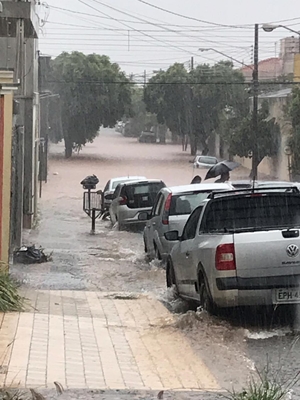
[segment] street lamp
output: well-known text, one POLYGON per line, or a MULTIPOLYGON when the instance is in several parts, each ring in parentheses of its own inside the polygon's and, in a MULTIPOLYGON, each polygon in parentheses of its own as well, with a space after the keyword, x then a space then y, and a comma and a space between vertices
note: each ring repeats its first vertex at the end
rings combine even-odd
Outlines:
POLYGON ((262 27, 262 28, 264 31, 269 33, 275 30, 275 29, 282 28, 287 30, 298 35, 299 37, 299 51, 298 51, 300 54, 300 31, 297 31, 290 28, 286 26, 282 25, 278 25, 264 24, 262 27))
POLYGON ((220 51, 213 48, 199 48, 198 50, 202 52, 209 51, 213 51, 224 56, 225 57, 231 59, 231 60, 236 62, 246 67, 251 68, 253 68, 248 65, 247 65, 239 60, 236 59, 220 51))

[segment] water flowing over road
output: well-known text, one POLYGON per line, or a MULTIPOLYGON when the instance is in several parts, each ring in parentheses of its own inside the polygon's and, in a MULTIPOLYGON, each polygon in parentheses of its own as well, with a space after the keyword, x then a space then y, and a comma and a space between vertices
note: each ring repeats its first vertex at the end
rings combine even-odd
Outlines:
MULTIPOLYGON (((91 222, 82 210, 82 188, 79 182, 87 175, 96 174, 100 181, 98 188, 102 188, 110 178, 127 175, 143 175, 149 178, 160 178, 168 185, 188 184, 196 173, 204 177, 206 170, 193 170, 193 165, 188 162, 193 158, 178 145, 141 144, 135 139, 124 137, 110 129, 101 129, 99 137, 69 160, 64 160, 62 144, 52 145, 48 183, 44 184, 40 208, 39 224, 36 229, 26 233, 26 244, 35 244, 44 248, 46 252, 53 252, 51 262, 33 266, 13 265, 12 272, 23 284, 22 290, 29 293, 33 290, 50 291, 76 291, 101 293, 111 299, 134 303, 145 296, 149 299, 158 300, 171 314, 160 313, 160 308, 152 310, 157 322, 151 327, 156 336, 168 334, 169 347, 174 337, 173 352, 180 354, 178 336, 182 337, 191 350, 187 354, 187 358, 182 361, 182 374, 195 361, 193 357, 200 359, 219 390, 238 388, 245 384, 256 368, 261 369, 267 365, 280 379, 287 380, 300 370, 300 343, 284 312, 267 315, 261 314, 260 310, 248 310, 212 317, 175 297, 172 291, 166 289, 164 265, 158 261, 150 261, 145 257, 142 236, 140 231, 119 231, 107 221, 97 220, 95 236, 90 234, 91 222)), ((246 178, 248 172, 239 168, 231 176, 235 178, 246 178)), ((200 389, 191 386, 184 389, 200 389)), ((183 388, 187 383, 178 386, 183 388)))

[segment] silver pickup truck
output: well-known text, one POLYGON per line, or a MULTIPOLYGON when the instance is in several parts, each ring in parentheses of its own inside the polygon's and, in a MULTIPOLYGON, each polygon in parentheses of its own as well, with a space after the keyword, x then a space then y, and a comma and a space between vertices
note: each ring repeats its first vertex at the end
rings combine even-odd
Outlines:
POLYGON ((211 312, 217 307, 228 307, 300 303, 300 193, 296 187, 285 191, 277 189, 265 191, 258 189, 215 193, 194 210, 187 222, 180 238, 177 231, 170 231, 165 234, 167 240, 180 240, 173 248, 167 261, 167 286, 175 285, 180 296, 199 301, 203 308, 211 312))

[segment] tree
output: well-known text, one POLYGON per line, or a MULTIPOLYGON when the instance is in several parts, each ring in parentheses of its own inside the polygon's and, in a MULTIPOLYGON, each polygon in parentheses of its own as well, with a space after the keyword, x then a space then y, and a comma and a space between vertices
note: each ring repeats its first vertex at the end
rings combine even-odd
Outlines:
POLYGON ((160 70, 150 79, 145 90, 145 95, 144 99, 146 104, 147 110, 152 113, 156 114, 158 123, 162 125, 164 124, 170 129, 172 133, 179 136, 183 139, 188 132, 189 116, 189 84, 188 86, 189 77, 188 73, 183 64, 176 63, 164 71, 160 70))
POLYGON ((85 55, 79 52, 68 53, 64 52, 52 62, 52 81, 55 92, 60 94, 63 131, 65 146, 65 153, 67 158, 71 156, 73 147, 81 148, 88 142, 92 142, 96 136, 101 125, 105 127, 113 127, 119 119, 130 112, 131 98, 131 91, 130 82, 119 68, 118 64, 112 63, 108 57, 95 54, 85 55))
POLYGON ((291 133, 291 137, 288 144, 291 148, 293 152, 292 157, 292 165, 291 165, 293 177, 298 180, 300 173, 300 87, 295 87, 292 92, 292 96, 288 106, 287 113, 291 121, 292 127, 291 133))
POLYGON ((156 115, 146 111, 146 106, 144 100, 144 92, 142 88, 138 87, 134 87, 132 90, 132 112, 131 117, 128 122, 126 130, 129 134, 128 136, 136 137, 140 135, 142 131, 146 130, 149 131, 153 127, 157 127, 157 122, 156 115))
POLYGON ((257 139, 258 159, 258 166, 265 156, 271 157, 277 155, 280 142, 280 129, 274 118, 269 118, 269 109, 267 101, 264 101, 261 106, 258 112, 258 128, 256 136, 253 130, 253 114, 252 112, 241 120, 239 126, 234 130, 233 130, 228 138, 229 146, 229 150, 231 154, 240 156, 241 157, 251 157, 253 149, 253 145, 255 138, 257 139))
POLYGON ((225 133, 228 128, 226 113, 230 112, 231 115, 238 116, 243 115, 246 109, 248 113, 248 96, 244 89, 244 78, 242 74, 233 68, 233 63, 226 61, 222 61, 211 67, 205 64, 199 65, 193 72, 191 70, 192 80, 195 84, 193 88, 194 98, 193 121, 193 126, 195 134, 195 150, 201 145, 203 155, 209 152, 208 142, 218 133, 223 140, 226 135, 225 133))
POLYGON ((212 66, 205 64, 197 66, 194 70, 188 72, 183 64, 174 64, 166 71, 159 71, 150 80, 145 92, 145 100, 148 110, 156 114, 159 122, 165 123, 172 132, 181 136, 184 142, 186 143, 185 137, 189 134, 191 146, 191 154, 195 155, 200 145, 204 154, 208 153, 208 140, 213 136, 220 126, 222 119, 222 115, 226 107, 239 108, 242 97, 244 103, 245 93, 243 85, 244 79, 241 73, 233 69, 232 63, 223 61, 212 66), (239 103, 235 101, 237 96, 239 103))

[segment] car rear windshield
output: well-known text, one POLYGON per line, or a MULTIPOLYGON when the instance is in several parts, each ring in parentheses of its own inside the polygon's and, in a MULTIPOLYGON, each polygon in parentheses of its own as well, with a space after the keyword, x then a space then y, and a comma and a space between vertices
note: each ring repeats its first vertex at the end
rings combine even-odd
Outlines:
POLYGON ((187 215, 191 213, 203 200, 205 200, 212 191, 210 190, 211 191, 195 192, 188 193, 177 195, 173 195, 172 198, 169 215, 171 216, 182 215, 187 215))
POLYGON ((152 207, 158 193, 166 185, 162 182, 152 182, 154 183, 148 182, 150 183, 143 183, 139 184, 129 185, 125 187, 125 196, 128 198, 127 205, 130 208, 145 208, 152 207))
POLYGON ((210 157, 200 157, 198 160, 199 162, 207 164, 216 164, 217 162, 218 161, 214 158, 210 157))
POLYGON ((203 230, 209 232, 218 231, 216 232, 257 230, 266 229, 274 229, 282 227, 296 226, 300 225, 300 194, 272 193, 268 195, 255 193, 252 195, 233 198, 220 198, 212 201, 207 210, 206 218, 203 222, 203 230))
POLYGON ((125 182, 125 180, 121 180, 119 181, 113 181, 112 185, 112 189, 115 189, 118 185, 119 184, 125 182))

